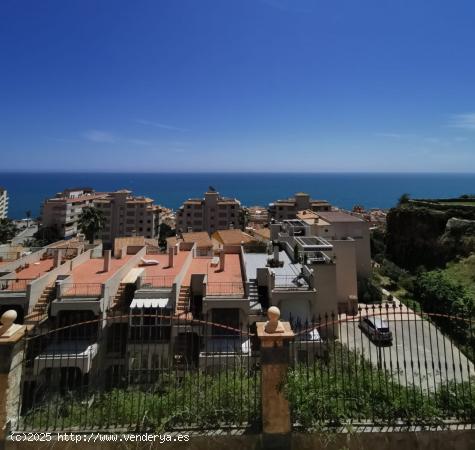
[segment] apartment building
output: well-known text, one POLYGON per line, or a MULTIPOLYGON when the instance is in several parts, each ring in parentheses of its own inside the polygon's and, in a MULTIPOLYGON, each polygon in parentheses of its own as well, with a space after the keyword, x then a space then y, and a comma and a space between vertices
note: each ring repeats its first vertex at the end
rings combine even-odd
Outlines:
MULTIPOLYGON (((284 320, 319 321, 318 334, 325 336, 336 336, 338 331, 325 326, 322 317, 338 308, 337 263, 333 255, 333 246, 321 237, 299 241, 295 228, 303 224, 281 223, 272 225, 276 245, 271 256, 266 251, 247 253, 243 245, 225 245, 217 251, 204 254, 198 251, 197 242, 181 240, 170 242, 166 254, 160 253, 157 248, 121 240, 124 245, 113 257, 110 251, 99 252, 94 249, 86 249, 66 262, 57 252, 50 257, 40 257, 41 264, 30 264, 33 288, 23 290, 37 293, 27 301, 25 322, 47 332, 44 343, 28 355, 32 363, 23 376, 25 392, 38 392, 52 379, 58 380, 58 387, 67 383, 117 383, 155 380, 160 373, 175 373, 192 368, 208 371, 239 364, 244 356, 253 357, 252 337, 239 331, 252 329, 256 321, 265 320, 265 311, 270 305, 280 306, 284 320), (293 248, 298 241, 307 257, 296 260, 293 248), (31 320, 35 311, 41 316, 41 320, 31 320)), ((18 280, 11 278, 5 285, 5 290, 19 290, 18 280)), ((12 307, 15 297, 10 294, 8 308, 12 307)))
POLYGON ((211 233, 220 230, 240 227, 240 223, 242 211, 241 204, 237 199, 222 197, 215 190, 210 188, 205 194, 204 198, 198 199, 187 199, 176 213, 176 222, 177 232, 205 231, 211 233))
POLYGON ((131 191, 125 190, 120 190, 115 192, 107 193, 94 201, 94 206, 102 211, 106 219, 106 225, 98 237, 105 242, 113 242, 115 238, 119 237, 138 236, 143 236, 148 239, 157 238, 159 233, 159 229, 160 207, 153 204, 153 200, 149 198, 141 196, 133 196, 131 191))
POLYGON ((271 219, 280 221, 292 219, 295 219, 298 211, 309 209, 313 211, 331 211, 331 205, 325 200, 317 200, 311 199, 309 194, 301 192, 299 192, 292 198, 282 200, 278 200, 269 204, 269 215, 271 219))
POLYGON ((129 236, 143 236, 147 238, 156 238, 158 235, 160 207, 154 204, 152 199, 140 196, 134 196, 131 191, 123 190, 108 193, 96 192, 89 188, 80 188, 76 189, 68 189, 45 201, 42 207, 42 215, 41 224, 45 227, 56 227, 62 237, 69 238, 76 235, 79 231, 78 225, 80 216, 84 207, 96 207, 104 213, 105 221, 105 227, 96 237, 107 243, 112 243, 116 237, 129 236))
POLYGON ((349 239, 353 240, 356 254, 357 276, 368 278, 371 274, 370 227, 369 223, 362 219, 352 214, 341 211, 323 211, 317 212, 310 210, 304 210, 297 213, 297 218, 309 226, 309 234, 322 237, 333 243, 345 241, 349 239))
POLYGON ((7 191, 5 188, 0 187, 0 219, 7 218, 8 214, 8 205, 9 199, 7 191))

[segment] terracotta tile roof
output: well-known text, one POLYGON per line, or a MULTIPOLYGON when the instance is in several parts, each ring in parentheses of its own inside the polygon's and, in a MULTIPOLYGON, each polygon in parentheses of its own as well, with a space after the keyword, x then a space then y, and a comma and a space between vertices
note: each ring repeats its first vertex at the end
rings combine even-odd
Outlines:
POLYGON ((182 238, 184 242, 191 242, 196 243, 198 248, 208 248, 213 246, 212 242, 207 232, 189 232, 187 233, 182 233, 182 238))
POLYGON ((240 230, 236 229, 231 229, 227 230, 219 230, 213 233, 212 237, 222 244, 225 245, 241 245, 241 243, 248 243, 254 241, 254 238, 248 234, 240 230))

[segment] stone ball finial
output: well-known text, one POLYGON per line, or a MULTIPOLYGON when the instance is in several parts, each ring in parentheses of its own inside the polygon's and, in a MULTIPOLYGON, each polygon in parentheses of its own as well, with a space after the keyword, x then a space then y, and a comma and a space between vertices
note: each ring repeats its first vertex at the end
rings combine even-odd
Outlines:
POLYGON ((280 316, 280 310, 279 308, 275 306, 272 306, 268 308, 267 315, 269 322, 274 322, 279 320, 280 316))
POLYGON ((17 318, 17 312, 14 310, 7 310, 0 318, 0 322, 2 326, 2 328, 7 329, 11 327, 17 318))
POLYGON ((284 331, 283 327, 279 320, 280 316, 280 310, 277 306, 272 306, 268 308, 267 313, 268 320, 265 324, 264 331, 267 333, 280 333, 284 331))

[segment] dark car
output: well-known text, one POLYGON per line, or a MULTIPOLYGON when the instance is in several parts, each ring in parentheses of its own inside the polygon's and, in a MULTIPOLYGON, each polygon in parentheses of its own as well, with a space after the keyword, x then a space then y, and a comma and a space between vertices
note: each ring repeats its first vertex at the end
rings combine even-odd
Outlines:
POLYGON ((389 325, 385 320, 380 317, 362 317, 359 322, 359 327, 373 342, 381 344, 392 344, 392 333, 389 329, 389 325))

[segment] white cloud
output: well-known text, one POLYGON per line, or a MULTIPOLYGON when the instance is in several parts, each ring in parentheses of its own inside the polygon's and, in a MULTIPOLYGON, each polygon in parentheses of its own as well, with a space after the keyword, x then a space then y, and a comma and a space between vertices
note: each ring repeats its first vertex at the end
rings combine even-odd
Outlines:
POLYGON ((450 126, 469 130, 475 130, 475 113, 467 113, 463 114, 459 114, 452 116, 450 123, 450 126))
POLYGON ((399 133, 385 132, 378 132, 373 134, 378 137, 384 137, 398 139, 399 139, 405 136, 404 135, 399 133))
POLYGON ((157 128, 165 129, 168 130, 184 132, 189 130, 186 129, 163 123, 157 122, 141 119, 136 119, 135 122, 140 124, 142 125, 151 126, 157 128))
POLYGON ((99 143, 114 143, 118 140, 117 139, 113 134, 105 131, 97 130, 89 130, 85 132, 84 131, 83 136, 84 138, 92 142, 99 143))

